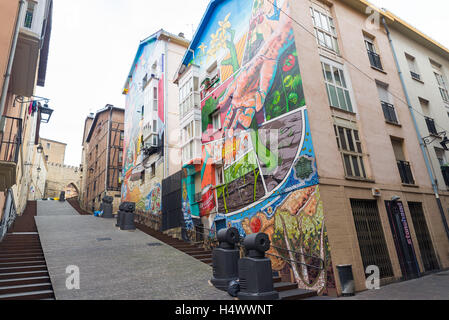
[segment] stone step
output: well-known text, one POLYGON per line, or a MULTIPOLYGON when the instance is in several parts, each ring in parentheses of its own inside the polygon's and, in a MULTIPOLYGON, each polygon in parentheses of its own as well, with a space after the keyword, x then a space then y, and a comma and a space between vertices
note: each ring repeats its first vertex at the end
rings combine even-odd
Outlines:
POLYGON ((276 282, 278 283, 274 283, 274 289, 279 292, 291 290, 297 289, 298 288, 297 284, 289 282, 276 282))
POLYGON ((317 292, 308 290, 301 289, 297 289, 285 291, 280 292, 279 295, 281 300, 299 300, 311 297, 317 296, 317 292))

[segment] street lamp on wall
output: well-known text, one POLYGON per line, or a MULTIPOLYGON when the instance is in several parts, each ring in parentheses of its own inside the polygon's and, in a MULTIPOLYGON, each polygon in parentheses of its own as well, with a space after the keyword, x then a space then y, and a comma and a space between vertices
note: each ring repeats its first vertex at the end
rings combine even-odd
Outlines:
POLYGON ((37 147, 37 153, 42 154, 43 153, 43 149, 42 144, 38 144, 40 145, 37 147))
POLYGON ((445 151, 449 151, 449 140, 447 136, 447 132, 445 131, 435 134, 431 135, 432 136, 424 137, 423 140, 424 144, 426 147, 431 144, 437 139, 442 139, 444 140, 440 142, 440 144, 443 148, 445 151))

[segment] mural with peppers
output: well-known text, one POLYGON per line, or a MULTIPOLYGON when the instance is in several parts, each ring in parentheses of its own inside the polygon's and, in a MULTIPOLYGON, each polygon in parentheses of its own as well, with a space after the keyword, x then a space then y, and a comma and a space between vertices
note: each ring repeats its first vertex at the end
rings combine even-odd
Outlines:
MULTIPOLYGON (((203 83, 202 100, 202 164, 196 168, 201 177, 201 189, 191 193, 213 194, 212 208, 208 200, 207 210, 200 210, 200 216, 211 221, 225 220, 228 227, 236 227, 243 236, 259 232, 268 233, 272 244, 269 254, 275 271, 279 271, 284 278, 290 278, 302 288, 315 290, 322 294, 335 287, 330 250, 328 242, 314 151, 308 119, 308 114, 292 21, 289 17, 292 0, 218 0, 207 10, 213 10, 192 43, 197 43, 191 63, 200 67, 201 74, 205 75, 216 64, 218 73, 203 83), (217 114, 221 125, 217 128, 217 114)), ((191 209, 195 203, 185 191, 183 199, 184 217, 188 226, 193 227, 191 209)))

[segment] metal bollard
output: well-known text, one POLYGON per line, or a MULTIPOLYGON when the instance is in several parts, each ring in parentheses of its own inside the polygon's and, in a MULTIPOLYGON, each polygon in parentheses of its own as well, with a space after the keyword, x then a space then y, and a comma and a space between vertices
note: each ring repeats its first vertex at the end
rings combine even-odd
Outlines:
POLYGON ((223 291, 228 291, 229 283, 238 279, 238 261, 240 257, 239 251, 234 245, 240 241, 240 236, 238 230, 235 228, 230 228, 228 229, 223 229, 218 231, 217 236, 219 243, 219 247, 214 249, 212 253, 213 265, 213 275, 211 282, 216 288, 223 291))
POLYGON ((106 219, 114 218, 112 211, 113 211, 113 207, 112 203, 113 201, 113 197, 109 196, 105 196, 102 200, 103 200, 102 206, 103 212, 102 218, 108 218, 106 219))
POLYGON ((131 202, 127 202, 125 206, 124 205, 124 210, 120 218, 120 229, 124 231, 129 231, 136 230, 136 227, 134 222, 135 212, 135 203, 131 202))
POLYGON ((265 252, 269 250, 270 246, 269 236, 264 233, 258 233, 247 236, 244 241, 244 246, 247 252, 247 257, 240 259, 238 264, 239 270, 239 275, 240 291, 237 297, 241 300, 279 300, 279 293, 274 290, 272 272, 271 260, 265 257, 265 252))

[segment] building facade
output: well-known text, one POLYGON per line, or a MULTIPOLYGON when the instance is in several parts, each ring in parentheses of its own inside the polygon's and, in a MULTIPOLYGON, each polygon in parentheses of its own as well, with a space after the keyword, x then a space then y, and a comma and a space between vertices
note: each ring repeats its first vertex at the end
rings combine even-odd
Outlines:
POLYGON ((125 127, 124 158, 122 193, 122 201, 135 202, 139 222, 150 223, 151 217, 160 217, 161 212, 162 180, 181 171, 179 141, 179 115, 178 90, 171 80, 174 76, 189 42, 184 38, 161 30, 141 42, 123 91, 126 96, 125 127))
POLYGON ((373 264, 379 268, 381 283, 414 278, 426 272, 449 267, 448 243, 417 136, 385 30, 372 16, 381 18, 385 14, 363 1, 312 1, 216 0, 211 2, 178 71, 177 81, 180 92, 182 161, 185 177, 182 184, 184 220, 189 229, 201 224, 211 232, 227 226, 236 227, 243 236, 263 231, 270 236, 273 269, 280 272, 285 280, 294 281, 302 288, 315 290, 322 294, 339 294, 341 289, 336 266, 351 264, 353 269, 356 291, 365 290, 366 269, 373 264))
POLYGON ((86 117, 84 126, 82 144, 81 164, 80 167, 80 192, 79 199, 80 205, 83 210, 87 211, 87 200, 85 192, 87 191, 87 179, 88 171, 84 170, 88 167, 87 160, 88 144, 86 141, 91 126, 95 118, 95 114, 91 113, 88 117, 86 117))
POLYGON ((40 143, 43 148, 43 152, 45 153, 45 160, 52 163, 59 164, 64 164, 65 156, 65 155, 67 144, 65 143, 52 140, 43 138, 40 138, 40 143))
POLYGON ((25 208, 29 193, 34 184, 32 180, 33 170, 37 169, 34 159, 38 162, 38 157, 34 157, 38 145, 40 123, 48 121, 52 111, 48 106, 49 99, 34 96, 36 85, 44 86, 52 21, 52 0, 24 1, 7 0, 0 3, 0 71, 2 75, 0 82, 1 86, 0 107, 0 199, 2 234, 5 229, 5 213, 9 216, 12 211, 21 214, 25 208))
POLYGON ((87 166, 83 168, 83 179, 85 179, 83 192, 84 198, 83 202, 87 210, 92 213, 100 208, 101 203, 104 196, 111 196, 114 198, 113 207, 114 212, 118 211, 118 207, 120 203, 121 177, 123 158, 124 118, 124 109, 118 108, 111 105, 105 105, 107 106, 97 112, 88 133, 86 140, 87 145, 86 158, 87 166))

